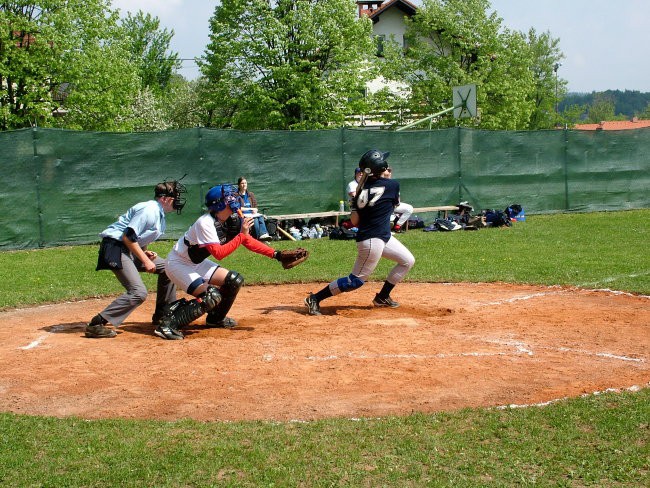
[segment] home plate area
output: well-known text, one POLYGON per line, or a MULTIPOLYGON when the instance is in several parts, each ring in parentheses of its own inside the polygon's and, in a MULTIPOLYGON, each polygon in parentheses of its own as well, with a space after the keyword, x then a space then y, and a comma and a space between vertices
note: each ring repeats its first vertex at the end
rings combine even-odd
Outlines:
POLYGON ((338 295, 321 303, 322 316, 308 316, 302 299, 310 292, 321 288, 325 283, 283 285, 244 286, 231 312, 240 324, 232 330, 205 328, 203 317, 184 329, 185 341, 165 341, 154 335, 150 322, 154 301, 152 296, 119 328, 117 337, 110 339, 86 339, 83 332, 86 321, 110 302, 110 298, 87 300, 0 312, 0 411, 61 417, 161 419, 305 421, 330 417, 357 418, 452 410, 467 407, 495 407, 541 405, 561 399, 610 390, 633 390, 650 386, 650 297, 604 290, 483 283, 401 283, 392 294, 401 306, 395 309, 375 309, 370 302, 382 283, 369 283, 355 292, 338 295))

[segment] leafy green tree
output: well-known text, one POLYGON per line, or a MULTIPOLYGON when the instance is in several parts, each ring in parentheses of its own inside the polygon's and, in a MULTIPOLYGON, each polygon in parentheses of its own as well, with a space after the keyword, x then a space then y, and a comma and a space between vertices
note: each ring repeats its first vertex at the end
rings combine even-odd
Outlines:
POLYGON ((206 108, 200 104, 202 90, 205 89, 206 83, 203 79, 189 81, 177 74, 172 76, 166 93, 163 98, 164 102, 165 117, 171 129, 187 128, 207 125, 205 124, 208 119, 206 108))
POLYGON ((583 117, 587 110, 587 105, 572 104, 572 105, 567 106, 562 110, 559 123, 563 126, 569 127, 570 128, 574 126, 579 123, 583 123, 583 117))
POLYGON ((532 27, 529 31, 527 41, 532 53, 532 69, 534 81, 534 90, 532 94, 534 102, 534 107, 528 128, 533 130, 550 128, 561 121, 561 117, 559 113, 559 101, 565 96, 567 82, 558 76, 558 72, 563 55, 559 47, 560 38, 553 38, 548 31, 538 35, 532 27))
POLYGON ((641 119, 650 119, 650 103, 649 101, 644 111, 639 112, 637 116, 641 119))
POLYGON ((175 32, 161 29, 159 19, 139 10, 134 17, 130 12, 120 23, 125 30, 125 34, 130 41, 129 49, 131 54, 131 61, 138 66, 139 75, 143 85, 155 93, 163 93, 169 84, 174 72, 180 68, 180 63, 177 53, 170 51, 170 42, 175 32))
MULTIPOLYGON (((488 0, 424 0, 421 8, 407 23, 408 48, 405 52, 394 44, 386 50, 386 72, 392 79, 404 82, 410 87, 409 108, 412 118, 432 114, 452 106, 452 86, 477 84, 477 102, 479 118, 455 120, 449 115, 440 118, 435 125, 442 127, 459 124, 491 129, 521 129, 549 127, 554 123, 555 82, 553 67, 562 56, 558 47, 558 41, 546 33, 538 36, 533 29, 527 35, 501 27, 502 21, 495 12, 488 14, 491 5, 488 0)), ((559 80, 558 87, 563 89, 565 82, 559 80)))
POLYGON ((371 26, 368 19, 359 19, 355 4, 348 0, 223 0, 210 20, 211 38, 201 62, 202 72, 210 86, 203 94, 209 116, 208 126, 248 129, 307 129, 343 125, 346 116, 355 113, 364 102, 362 95, 365 81, 373 75, 366 61, 374 52, 374 45, 370 36, 371 26))
POLYGON ((587 114, 587 123, 599 123, 602 121, 610 121, 615 120, 615 102, 609 97, 605 95, 596 95, 592 104, 588 107, 587 114))
POLYGON ((13 0, 0 3, 0 76, 0 130, 13 129, 35 125, 92 130, 130 130, 121 122, 130 119, 131 106, 140 89, 136 66, 129 61, 128 45, 118 24, 118 15, 110 9, 110 0, 13 0))
MULTIPOLYGON (((480 126, 487 128, 520 128, 527 125, 531 102, 528 97, 533 81, 528 65, 529 51, 521 34, 501 33, 501 21, 495 14, 487 15, 489 4, 488 0, 425 0, 416 15, 407 21, 407 34, 408 49, 404 52, 393 44, 385 49, 386 59, 385 74, 393 79, 405 83, 410 87, 409 104, 413 118, 433 114, 452 106, 452 86, 477 84, 477 104, 480 110, 480 126)), ((479 119, 455 121, 451 115, 439 118, 436 125, 441 127, 459 124, 476 125, 479 119)))

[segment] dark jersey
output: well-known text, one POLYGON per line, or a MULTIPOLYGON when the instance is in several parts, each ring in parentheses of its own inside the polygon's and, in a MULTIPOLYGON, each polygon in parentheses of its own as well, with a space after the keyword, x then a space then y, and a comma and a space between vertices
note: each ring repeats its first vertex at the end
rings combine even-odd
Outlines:
POLYGON ((373 179, 367 180, 357 199, 357 210, 359 217, 359 221, 358 230, 356 238, 357 242, 373 238, 379 238, 386 242, 391 238, 390 219, 396 205, 399 205, 399 183, 395 180, 383 178, 373 179))

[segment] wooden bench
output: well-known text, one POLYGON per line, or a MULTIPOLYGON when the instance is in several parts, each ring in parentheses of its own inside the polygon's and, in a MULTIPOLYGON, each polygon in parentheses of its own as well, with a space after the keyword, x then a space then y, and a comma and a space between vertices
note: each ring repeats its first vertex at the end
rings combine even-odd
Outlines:
MULTIPOLYGON (((300 213, 292 214, 268 215, 265 217, 283 221, 297 219, 305 219, 318 218, 335 217, 337 227, 339 224, 339 217, 350 215, 349 211, 331 211, 327 212, 322 212, 300 213)), ((458 211, 458 206, 433 206, 431 207, 418 207, 413 209, 413 214, 431 212, 444 212, 444 218, 447 218, 449 211, 458 211)), ((280 226, 277 227, 284 235, 292 240, 296 240, 280 226)))
POLYGON ((278 221, 298 219, 325 218, 328 217, 336 217, 336 225, 338 225, 338 219, 340 216, 349 215, 350 212, 331 211, 329 212, 323 212, 301 213, 293 214, 271 215, 265 216, 268 218, 277 219, 278 221))

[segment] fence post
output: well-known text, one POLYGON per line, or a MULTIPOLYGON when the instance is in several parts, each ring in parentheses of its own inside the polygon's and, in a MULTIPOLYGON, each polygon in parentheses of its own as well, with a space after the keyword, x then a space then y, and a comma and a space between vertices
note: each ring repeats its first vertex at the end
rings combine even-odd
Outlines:
POLYGON ((33 158, 35 169, 35 185, 37 208, 37 214, 39 234, 39 247, 45 247, 45 241, 43 223, 43 212, 41 194, 40 188, 41 184, 41 169, 39 163, 38 147, 37 142, 38 138, 37 127, 33 125, 32 130, 33 152, 33 158))
POLYGON ((458 202, 463 201, 462 194, 462 188, 463 184, 462 179, 462 152, 461 131, 461 127, 457 125, 457 144, 458 152, 457 156, 458 162, 458 202))
POLYGON ((344 196, 343 201, 347 202, 348 199, 345 191, 347 187, 346 180, 347 176, 345 172, 345 128, 341 127, 339 130, 341 131, 340 145, 341 155, 342 192, 344 196))
POLYGON ((563 160, 564 172, 565 194, 565 210, 569 210, 570 201, 569 200, 569 196, 568 177, 569 179, 568 170, 568 129, 566 124, 564 129, 563 152, 563 160))

